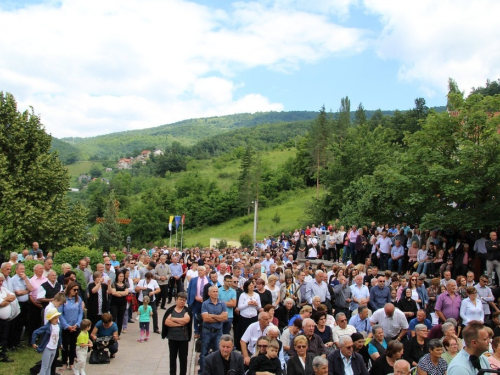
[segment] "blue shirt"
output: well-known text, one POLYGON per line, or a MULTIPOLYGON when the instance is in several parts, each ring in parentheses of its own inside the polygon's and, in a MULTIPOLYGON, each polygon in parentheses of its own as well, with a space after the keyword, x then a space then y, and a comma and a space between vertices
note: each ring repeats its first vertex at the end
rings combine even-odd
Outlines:
MULTIPOLYGON (((475 375, 479 372, 473 366, 469 359, 470 356, 463 348, 452 360, 448 366, 448 375, 475 375)), ((485 356, 481 355, 479 358, 480 362, 480 367, 483 369, 490 369, 490 365, 488 360, 485 356)))
MULTIPOLYGON (((223 302, 228 302, 232 300, 236 300, 236 291, 232 288, 230 287, 227 292, 224 288, 225 287, 220 287, 219 290, 219 299, 223 302)), ((227 307, 226 305, 228 314, 228 319, 234 318, 233 317, 233 307, 227 307)))
POLYGON ((403 246, 399 246, 399 247, 394 246, 393 248, 392 246, 391 254, 392 256, 397 257, 404 256, 404 248, 403 246))
MULTIPOLYGON (((201 307, 201 311, 202 315, 205 313, 216 315, 219 315, 227 311, 227 307, 225 303, 218 299, 216 304, 213 303, 210 298, 203 302, 201 307)), ((222 322, 210 323, 203 322, 203 326, 207 328, 214 329, 222 329, 222 322)))
POLYGON ((170 266, 170 268, 172 276, 176 276, 181 277, 183 273, 182 266, 180 263, 174 264, 172 263, 168 266, 170 266))
POLYGON ((79 297, 78 302, 75 302, 76 299, 67 297, 67 299, 65 303, 59 307, 58 311, 61 312, 60 318, 60 322, 63 329, 67 329, 67 328, 76 324, 79 328, 83 317, 83 308, 82 301, 79 297))
POLYGON ((370 299, 369 304, 372 308, 373 312, 379 309, 384 307, 386 303, 391 303, 390 290, 388 287, 384 286, 382 289, 378 286, 375 286, 371 288, 370 293, 370 299))
POLYGON ((115 260, 111 260, 110 262, 112 266, 113 267, 120 266, 120 262, 116 260, 114 261, 115 260))
POLYGON ((364 319, 366 320, 361 320, 358 313, 357 315, 352 316, 349 321, 349 325, 351 325, 356 328, 357 333, 358 332, 366 332, 367 334, 371 332, 371 325, 368 318, 364 319))
POLYGON ((418 324, 425 324, 427 327, 429 331, 432 327, 431 321, 429 319, 425 319, 423 323, 418 322, 417 318, 414 318, 410 320, 409 325, 409 331, 415 331, 415 326, 418 324))

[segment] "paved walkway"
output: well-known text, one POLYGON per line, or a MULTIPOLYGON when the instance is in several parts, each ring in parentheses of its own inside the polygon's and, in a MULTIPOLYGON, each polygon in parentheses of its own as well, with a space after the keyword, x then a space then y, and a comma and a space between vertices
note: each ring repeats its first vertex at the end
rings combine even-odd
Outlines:
MULTIPOLYGON (((168 340, 162 340, 161 335, 154 333, 151 325, 150 338, 149 342, 140 343, 136 341, 140 337, 139 330, 139 324, 136 319, 134 324, 128 324, 127 333, 122 333, 119 343, 119 350, 114 359, 111 359, 110 364, 96 365, 86 364, 86 375, 116 375, 120 374, 133 375, 148 375, 161 374, 178 375, 176 374, 170 374, 168 340)), ((191 375, 195 374, 195 365, 193 360, 194 344, 194 339, 189 344, 188 359, 188 373, 179 375, 191 375)), ((161 326, 160 321, 163 317, 165 310, 158 310, 159 325, 161 326)), ((73 372, 67 371, 57 371, 64 375, 69 375, 73 372)), ((177 363, 177 373, 179 373, 179 363, 177 363)))

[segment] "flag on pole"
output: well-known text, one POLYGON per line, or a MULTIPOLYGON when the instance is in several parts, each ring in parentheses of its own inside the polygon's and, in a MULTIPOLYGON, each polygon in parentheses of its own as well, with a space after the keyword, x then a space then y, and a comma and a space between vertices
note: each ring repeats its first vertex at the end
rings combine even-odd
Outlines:
POLYGON ((170 216, 169 223, 169 231, 172 231, 172 224, 174 217, 175 216, 170 216))
POLYGON ((177 229, 180 223, 181 217, 182 216, 175 216, 175 220, 176 228, 177 229))
POLYGON ((185 214, 183 214, 181 219, 182 225, 184 225, 185 219, 185 214))

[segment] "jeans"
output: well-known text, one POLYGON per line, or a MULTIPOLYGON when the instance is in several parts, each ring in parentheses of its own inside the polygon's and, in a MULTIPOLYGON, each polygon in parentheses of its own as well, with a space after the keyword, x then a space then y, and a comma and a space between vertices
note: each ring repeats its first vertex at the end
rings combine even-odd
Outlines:
POLYGON ((202 345, 200 357, 200 366, 199 375, 203 372, 204 361, 206 356, 209 354, 210 348, 214 351, 219 350, 219 342, 222 335, 222 331, 223 330, 219 329, 214 332, 210 329, 203 327, 202 338, 202 345))
POLYGON ((348 259, 352 257, 353 252, 353 248, 352 250, 350 245, 348 246, 344 246, 344 251, 342 259, 342 262, 345 264, 348 259))
POLYGON ((197 301, 194 301, 192 309, 193 318, 194 330, 195 334, 199 334, 200 332, 200 325, 202 321, 201 316, 201 303, 197 301))
POLYGON ((234 318, 228 318, 228 320, 224 322, 223 321, 222 334, 230 334, 231 327, 233 319, 234 318))
POLYGON ((179 357, 180 367, 180 375, 187 375, 187 362, 189 341, 169 340, 168 339, 169 347, 169 351, 170 375, 176 375, 177 365, 176 367, 177 361, 177 357, 179 357))
POLYGON ((51 368, 52 364, 55 359, 56 355, 56 349, 50 349, 46 347, 43 351, 42 354, 42 360, 41 369, 39 375, 50 375, 51 373, 51 368))
POLYGON ((388 261, 388 269, 392 271, 393 271, 393 267, 394 263, 397 263, 398 267, 398 272, 402 272, 403 264, 403 258, 399 258, 398 260, 393 260, 391 257, 388 261))

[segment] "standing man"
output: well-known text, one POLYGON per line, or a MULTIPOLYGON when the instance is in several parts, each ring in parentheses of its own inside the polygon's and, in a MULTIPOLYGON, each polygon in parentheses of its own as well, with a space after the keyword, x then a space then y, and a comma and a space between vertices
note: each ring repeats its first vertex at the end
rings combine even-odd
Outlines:
POLYGON ((354 310, 358 309, 359 305, 368 305, 370 298, 370 292, 367 286, 363 285, 363 276, 359 274, 355 276, 355 284, 350 286, 351 291, 352 295, 352 300, 350 306, 351 315, 354 310))
POLYGON ((486 264, 488 276, 492 276, 492 282, 494 282, 494 278, 493 269, 495 269, 497 275, 500 279, 500 258, 499 243, 497 239, 497 232, 490 232, 490 238, 485 244, 487 252, 486 259, 486 264))
POLYGON ((0 272, 0 308, 5 308, 9 307, 6 311, 7 311, 7 316, 0 316, 0 362, 13 362, 13 360, 7 357, 7 341, 9 330, 10 320, 9 322, 8 318, 10 314, 10 310, 9 305, 16 300, 15 294, 11 292, 6 288, 3 285, 5 279, 4 275, 0 272))
POLYGON ((483 310, 484 314, 484 319, 485 321, 490 319, 490 315, 491 313, 490 309, 490 305, 495 299, 490 288, 487 286, 489 279, 487 275, 481 275, 480 280, 479 278, 479 283, 474 286, 478 293, 477 297, 482 303, 483 310))
POLYGON ((440 294, 437 300, 435 307, 435 311, 441 322, 445 322, 447 319, 452 318, 456 320, 457 322, 460 321, 460 309, 462 300, 460 296, 456 291, 457 285, 455 280, 450 280, 446 286, 447 290, 446 292, 440 294))
POLYGON ((350 288, 347 284, 347 279, 343 276, 339 276, 339 285, 336 285, 333 289, 335 297, 335 312, 339 313, 342 312, 346 314, 346 316, 350 317, 351 313, 348 307, 352 301, 352 293, 350 288))
POLYGON ((29 306, 29 293, 34 289, 25 273, 25 265, 19 262, 16 266, 16 274, 12 278, 13 292, 17 297, 20 307, 20 314, 12 321, 11 328, 11 346, 14 350, 19 346, 23 329, 26 325, 28 320, 29 306))
POLYGON ((33 277, 29 281, 32 286, 32 290, 29 295, 30 306, 29 311, 28 332, 28 337, 31 337, 34 331, 39 328, 42 324, 42 314, 43 308, 42 304, 38 301, 37 297, 39 288, 43 283, 47 282, 47 278, 43 276, 43 266, 40 264, 36 264, 33 269, 34 273, 33 277))
POLYGON ((172 263, 168 266, 170 266, 171 275, 172 275, 169 280, 169 287, 170 289, 169 294, 169 298, 168 302, 170 305, 172 298, 173 294, 174 284, 176 287, 178 292, 182 291, 182 283, 181 278, 183 274, 182 265, 178 263, 178 257, 172 257, 172 263))
POLYGON ((177 357, 179 357, 180 367, 180 375, 187 375, 187 362, 189 341, 191 340, 192 328, 191 323, 192 315, 186 306, 187 298, 187 293, 181 292, 177 294, 176 305, 171 307, 166 311, 164 321, 162 332, 162 339, 167 338, 169 343, 170 375, 177 375, 176 370, 177 357))
POLYGON ((228 267, 226 263, 221 263, 220 265, 220 269, 217 273, 218 279, 218 281, 220 285, 224 285, 224 277, 227 275, 231 275, 227 272, 228 268, 228 267))
POLYGON ((37 291, 37 300, 45 307, 51 302, 56 294, 63 291, 63 287, 57 281, 57 275, 55 271, 51 270, 47 276, 47 281, 40 285, 37 291))
POLYGON ((222 334, 222 326, 228 317, 227 308, 224 302, 221 301, 218 297, 219 292, 218 287, 214 285, 209 288, 209 299, 203 302, 201 309, 201 314, 203 322, 202 335, 202 345, 200 357, 200 369, 199 374, 202 374, 205 358, 209 353, 210 349, 216 351, 219 346, 220 338, 222 334))
POLYGON ((244 333, 240 341, 241 348, 241 352, 243 356, 245 365, 248 366, 250 362, 251 357, 254 353, 258 338, 262 336, 267 336, 267 332, 269 327, 273 325, 270 322, 270 315, 266 312, 260 312, 258 316, 258 321, 250 324, 244 333))
POLYGON ((191 279, 189 284, 188 291, 188 306, 192 309, 195 337, 195 339, 200 337, 201 310, 201 306, 203 302, 203 294, 204 286, 210 281, 205 277, 206 268, 203 266, 198 266, 198 276, 191 279))
POLYGON ((395 309, 394 305, 391 303, 387 303, 383 308, 376 310, 370 318, 370 322, 372 325, 378 324, 382 326, 387 342, 391 340, 401 341, 406 335, 409 327, 407 319, 403 312, 399 309, 395 309))
POLYGON ((159 259, 160 260, 159 264, 155 267, 155 278, 160 287, 161 291, 162 292, 159 294, 158 303, 159 306, 161 301, 161 309, 165 309, 165 304, 167 300, 168 290, 168 286, 171 275, 171 271, 169 265, 166 264, 166 255, 161 255, 159 259))
POLYGON ((387 235, 387 231, 385 230, 383 231, 382 232, 382 237, 379 238, 376 243, 375 243, 378 254, 380 257, 380 269, 381 271, 385 271, 387 267, 387 263, 389 258, 392 246, 392 242, 391 240, 387 235))
POLYGON ((222 334, 229 334, 231 329, 231 325, 233 321, 233 311, 236 306, 236 292, 231 286, 233 278, 231 275, 227 274, 224 277, 224 285, 219 288, 219 297, 221 301, 225 303, 227 308, 228 318, 223 324, 222 330, 222 334))
POLYGON ((448 368, 448 375, 476 375, 480 369, 491 369, 487 358, 482 354, 488 351, 490 342, 488 333, 482 323, 477 321, 471 321, 463 331, 463 338, 465 342, 465 346, 453 359, 448 368))
POLYGON ((308 302, 312 305, 312 300, 314 296, 319 296, 321 303, 328 305, 331 297, 328 288, 327 284, 323 281, 324 279, 324 272, 321 270, 317 270, 315 274, 315 278, 306 284, 306 294, 308 302))

